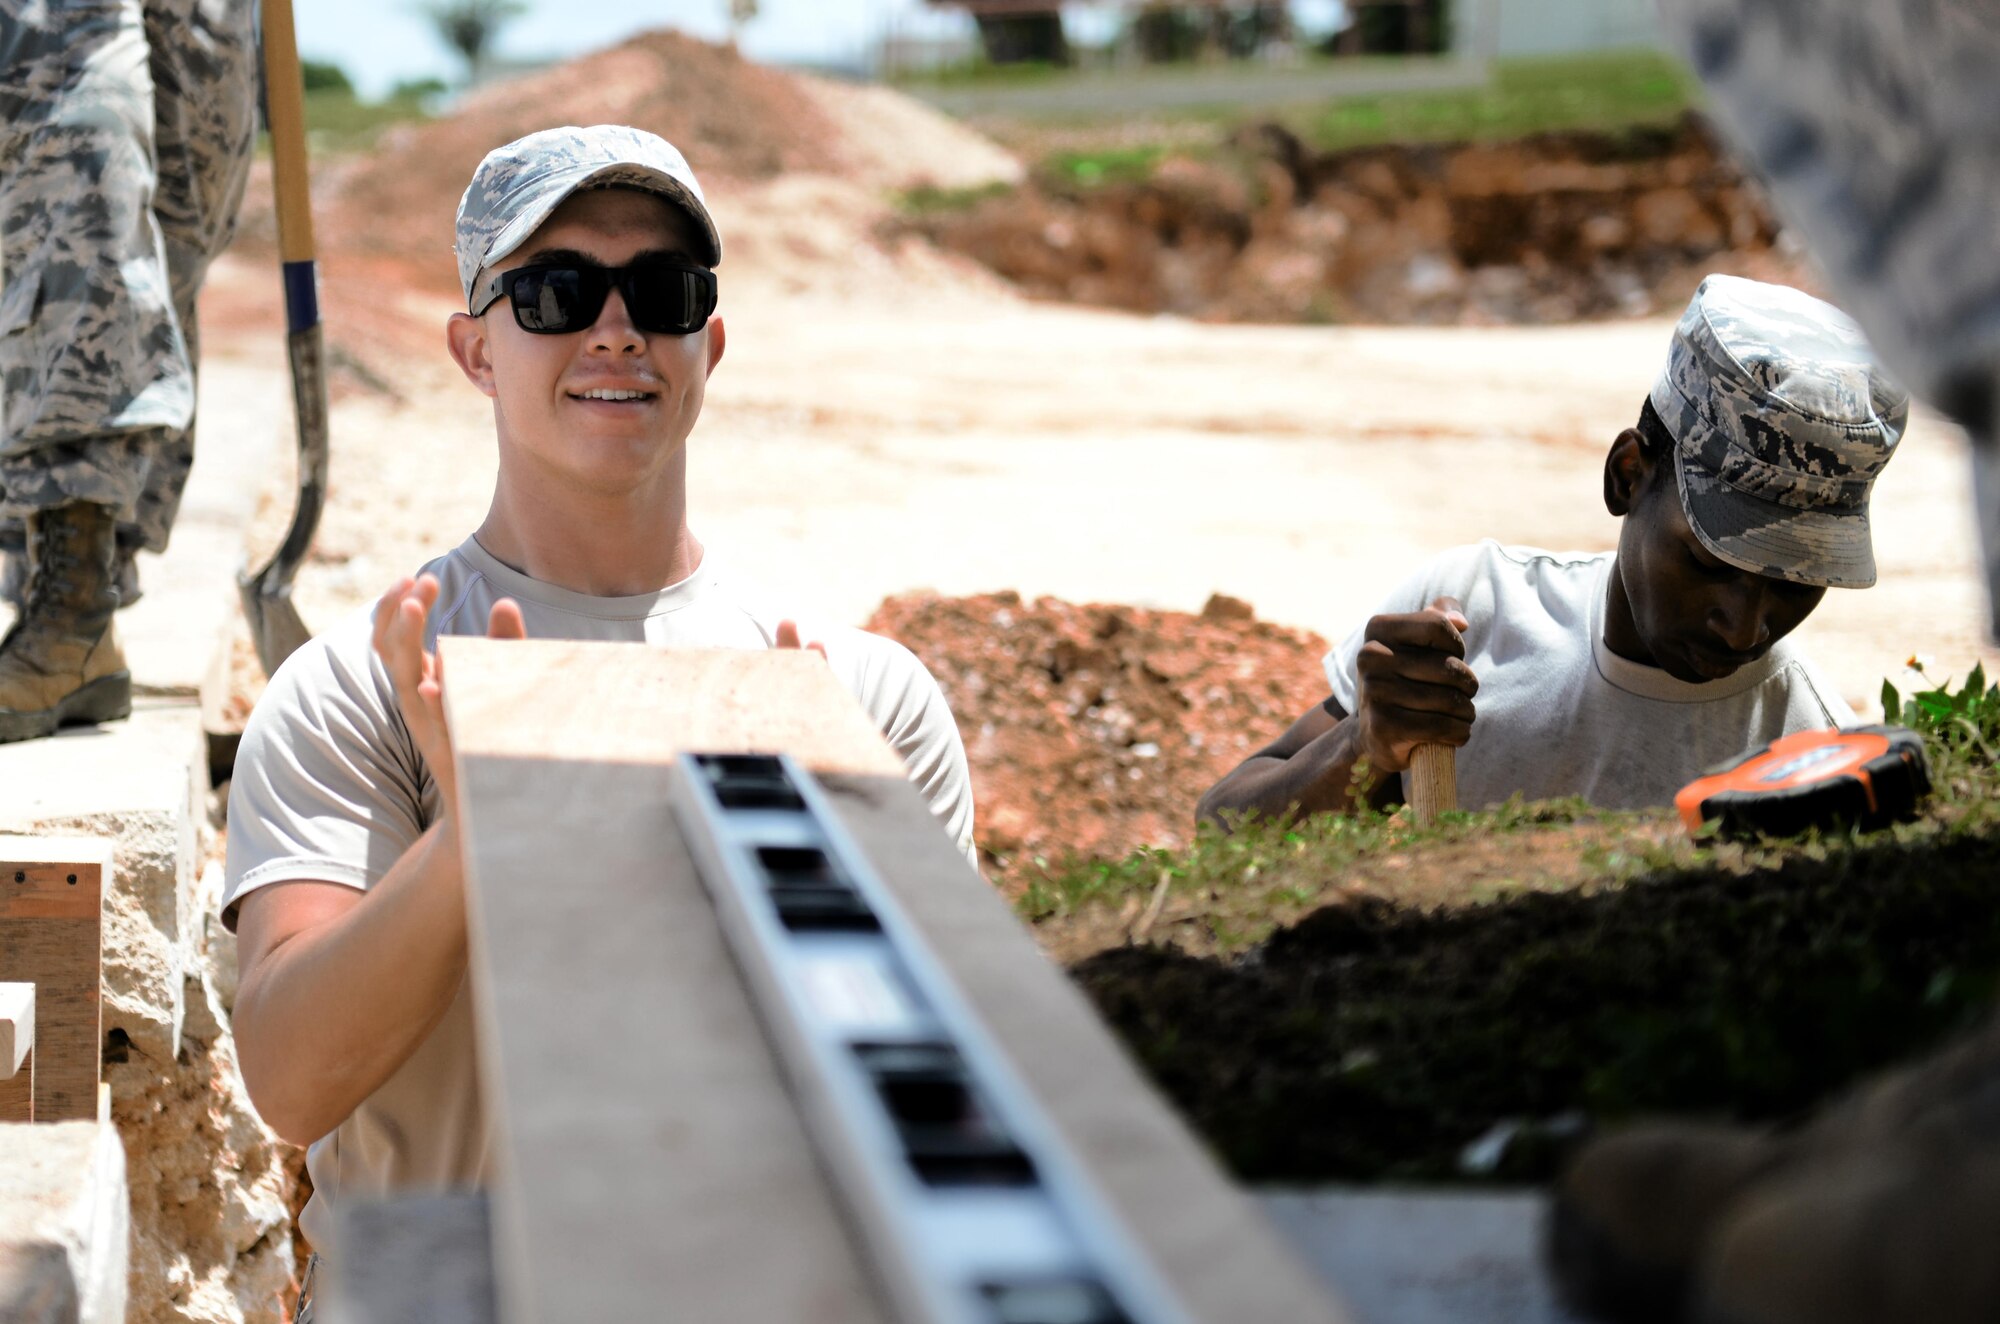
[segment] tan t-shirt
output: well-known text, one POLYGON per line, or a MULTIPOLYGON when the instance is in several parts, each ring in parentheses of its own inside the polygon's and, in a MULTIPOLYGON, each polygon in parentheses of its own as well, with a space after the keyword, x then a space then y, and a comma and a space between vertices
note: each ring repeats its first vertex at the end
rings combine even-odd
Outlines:
MULTIPOLYGON (((228 857, 222 917, 233 929, 239 900, 257 888, 298 879, 340 883, 367 890, 402 856, 439 812, 438 789, 408 733, 387 674, 372 649, 372 620, 365 611, 315 639, 282 666, 253 713, 239 750, 230 795, 228 857)), ((403 1066, 332 1133, 310 1146, 307 1163, 316 1192, 300 1219, 305 1236, 323 1253, 330 1247, 333 1204, 346 1196, 481 1184, 488 1170, 487 1137, 478 1084, 469 991, 462 986, 446 1016, 403 1066)), ((529 637, 647 642, 662 646, 771 648, 781 614, 749 603, 709 552, 693 576, 656 594, 599 599, 555 588, 506 567, 471 540, 425 567, 442 586, 428 636, 484 634, 490 608, 502 596, 519 602, 529 637)), ((807 639, 824 641, 829 664, 879 726, 948 832, 970 853, 974 812, 965 754, 947 703, 923 664, 898 643, 854 629, 816 630, 808 618, 800 620, 807 639)))

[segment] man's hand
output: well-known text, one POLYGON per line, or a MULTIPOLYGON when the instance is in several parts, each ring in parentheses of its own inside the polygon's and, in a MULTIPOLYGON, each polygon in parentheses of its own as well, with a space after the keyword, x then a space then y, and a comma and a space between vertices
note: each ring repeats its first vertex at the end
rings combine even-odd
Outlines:
MULTIPOLYGON (((434 653, 424 650, 425 624, 440 592, 439 582, 428 573, 414 580, 403 578, 380 598, 375 613, 373 643, 389 674, 406 724, 438 787, 444 814, 456 812, 455 775, 450 737, 443 710, 442 664, 434 653)), ((488 637, 499 639, 525 639, 525 629, 520 607, 511 599, 501 599, 490 609, 488 637)))
POLYGON ((1465 745, 1471 733, 1478 680, 1464 659, 1464 632, 1469 626, 1460 604, 1450 597, 1438 597, 1425 612, 1379 615, 1368 621, 1358 661, 1358 720, 1361 749, 1372 770, 1397 773, 1407 769, 1412 750, 1419 744, 1465 745))
POLYGON ((827 656, 826 645, 820 641, 803 642, 800 630, 796 620, 784 619, 778 625, 775 638, 775 648, 796 650, 801 648, 818 653, 824 660, 827 656))

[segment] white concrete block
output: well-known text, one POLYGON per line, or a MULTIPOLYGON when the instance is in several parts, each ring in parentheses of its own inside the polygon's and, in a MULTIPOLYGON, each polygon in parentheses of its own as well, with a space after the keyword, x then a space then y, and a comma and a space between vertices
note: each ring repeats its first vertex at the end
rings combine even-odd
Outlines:
POLYGON ((123 1032, 139 1050, 161 1062, 172 1062, 179 1052, 185 1011, 184 976, 197 967, 203 930, 194 893, 199 827, 205 818, 206 763, 197 707, 191 702, 144 701, 127 721, 65 731, 55 738, 0 745, 0 784, 10 788, 0 808, 0 832, 100 836, 115 843, 115 867, 105 893, 103 1030, 123 1032))
POLYGON ((1263 1193, 1262 1206, 1302 1256, 1338 1291, 1359 1324, 1581 1324, 1558 1306, 1542 1263, 1539 1237, 1547 1198, 1537 1191, 1440 1192, 1339 1188, 1301 1192, 1263 1193))
POLYGON ((116 1129, 107 1121, 0 1125, 0 1319, 33 1321, 71 1319, 80 1324, 125 1324, 131 1226, 124 1151, 116 1129))

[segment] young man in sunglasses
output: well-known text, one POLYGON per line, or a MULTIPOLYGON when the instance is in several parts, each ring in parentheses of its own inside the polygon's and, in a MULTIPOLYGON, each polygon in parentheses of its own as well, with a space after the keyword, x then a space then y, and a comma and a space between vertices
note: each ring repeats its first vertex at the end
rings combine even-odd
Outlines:
MULTIPOLYGON (((300 1223, 317 1252, 330 1251, 331 1202, 386 1190, 478 1184, 489 1169, 465 976, 466 930, 450 751, 434 654, 437 635, 478 633, 754 649, 801 646, 798 626, 749 600, 689 523, 686 446, 727 339, 715 306, 720 240, 693 173, 672 145, 634 129, 602 126, 539 132, 490 153, 475 174, 457 215, 457 259, 469 310, 449 320, 449 350, 471 384, 492 400, 499 453, 497 485, 486 521, 457 548, 389 589, 372 613, 311 642, 279 670, 244 734, 233 780, 224 921, 239 931, 240 990, 233 1015, 243 1075, 259 1111, 281 1135, 306 1145, 316 1192, 300 1223)), ((877 722, 948 831, 969 850, 973 811, 965 758, 951 714, 928 671, 901 646, 855 629, 818 635, 814 646, 877 722)))

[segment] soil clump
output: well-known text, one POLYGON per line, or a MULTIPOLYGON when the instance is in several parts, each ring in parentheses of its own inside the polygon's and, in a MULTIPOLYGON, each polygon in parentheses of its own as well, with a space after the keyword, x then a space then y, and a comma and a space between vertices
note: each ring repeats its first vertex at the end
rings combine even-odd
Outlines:
POLYGON ((1711 269, 1799 284, 1808 273, 1779 243, 1779 229, 1759 189, 1721 149, 1705 122, 1690 113, 1677 126, 1604 133, 1560 132, 1501 142, 1375 147, 1316 154, 1283 126, 1268 122, 1239 131, 1216 156, 1167 155, 1138 180, 1080 187, 1045 173, 1029 186, 935 209, 904 223, 944 247, 969 255, 1037 297, 1227 322, 1548 323, 1676 310, 1711 269))
MULTIPOLYGON (((1859 1076, 1918 1053, 1987 1014, 2000 979, 2000 915, 1990 903, 2000 839, 1989 823, 1980 831, 1910 829, 1846 848, 1817 844, 1655 868, 1628 882, 1550 892, 1532 888, 1485 904, 1418 905, 1377 895, 1343 896, 1239 956, 1201 955, 1160 944, 1108 948, 1074 965, 1073 974, 1163 1089, 1241 1178, 1256 1180, 1545 1180, 1592 1125, 1653 1112, 1781 1123, 1859 1076)), ((1549 825, 1500 835, 1484 824, 1488 862, 1574 828, 1549 825)), ((1345 876, 1319 882, 1339 896, 1345 876)))
POLYGON ((1316 634, 1257 620, 1249 604, 1216 594, 1199 614, 1039 598, 1029 603, 1012 591, 957 598, 915 593, 886 600, 864 628, 901 641, 928 665, 954 711, 972 769, 981 868, 1005 890, 1017 894, 1037 872, 1037 862, 1063 857, 1114 858, 1145 846, 1179 846, 1193 837, 1195 803, 1216 779, 1277 734, 1328 691, 1319 663, 1328 643, 1316 634))

